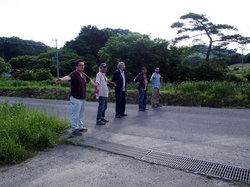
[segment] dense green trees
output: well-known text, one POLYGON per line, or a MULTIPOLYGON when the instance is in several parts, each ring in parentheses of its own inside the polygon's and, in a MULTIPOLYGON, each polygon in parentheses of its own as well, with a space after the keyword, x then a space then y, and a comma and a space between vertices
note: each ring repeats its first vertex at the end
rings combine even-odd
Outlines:
POLYGON ((156 45, 154 41, 150 40, 148 36, 144 35, 136 34, 131 34, 127 35, 124 35, 111 37, 107 42, 105 47, 101 48, 98 54, 100 56, 100 60, 105 61, 108 65, 109 63, 109 73, 114 71, 116 68, 116 66, 119 61, 123 61, 125 62, 127 67, 127 71, 130 76, 132 75, 135 76, 138 72, 142 66, 151 66, 147 68, 149 68, 160 63, 156 57, 158 55, 153 53, 157 50, 154 50, 156 45))
POLYGON ((11 65, 10 64, 5 62, 3 58, 0 57, 0 75, 3 73, 8 73, 10 71, 11 67, 11 65))
MULTIPOLYGON (((146 66, 150 75, 154 71, 154 67, 158 66, 161 70, 161 74, 165 81, 179 81, 192 80, 196 81, 203 80, 226 80, 228 76, 229 72, 227 65, 233 64, 241 62, 241 55, 234 50, 230 50, 221 46, 211 46, 209 54, 211 64, 203 63, 208 49, 206 45, 195 45, 191 47, 178 47, 163 39, 151 39, 150 36, 131 32, 129 30, 104 28, 99 30, 96 26, 89 25, 82 28, 80 32, 76 38, 66 43, 63 47, 59 49, 59 70, 60 76, 67 75, 76 68, 74 62, 78 59, 82 59, 86 62, 85 72, 90 76, 95 76, 98 71, 99 64, 104 61, 109 65, 107 75, 111 76, 115 69, 118 62, 125 61, 128 75, 133 78, 140 70, 142 66, 146 66)), ((32 51, 27 52, 27 48, 22 49, 18 44, 15 50, 9 54, 13 57, 8 61, 14 69, 20 69, 24 72, 23 79, 31 79, 38 80, 35 76, 29 75, 40 70, 46 73, 56 76, 56 62, 55 58, 56 49, 52 48, 48 48, 44 51, 40 48, 36 50, 37 55, 34 55, 34 49, 28 48, 32 51)), ((174 27, 179 27, 185 30, 178 31, 180 34, 193 30, 184 29, 184 25, 175 22, 174 27)), ((43 44, 30 41, 33 47, 37 45, 42 48, 43 44)), ((245 63, 250 61, 249 55, 245 55, 245 63)), ((228 80, 236 80, 231 73, 228 80)), ((199 15, 186 15, 185 20, 191 16, 201 16, 199 15)), ((209 21, 206 25, 212 26, 209 21)), ((205 21, 206 17, 201 17, 205 21)), ((0 56, 1 54, 1 45, 0 47, 0 56)), ((3 51, 6 49, 6 44, 3 51)))
POLYGON ((38 70, 34 72, 35 71, 24 69, 26 70, 23 70, 14 74, 13 77, 15 79, 26 81, 40 81, 49 80, 53 80, 53 77, 50 71, 49 70, 41 69, 38 70))
POLYGON ((70 51, 74 53, 74 52, 80 57, 86 61, 86 70, 89 74, 90 76, 94 76, 95 74, 94 72, 98 71, 98 66, 101 62, 98 56, 98 51, 103 47, 104 47, 109 38, 113 36, 124 35, 131 33, 129 30, 117 29, 113 29, 107 28, 103 29, 99 29, 95 26, 88 25, 88 26, 83 27, 78 35, 75 39, 68 42, 67 42, 63 48, 63 51, 70 51))
POLYGON ((40 42, 36 42, 31 40, 23 40, 17 37, 13 37, 9 38, 5 37, 0 37, 0 57, 4 58, 5 61, 7 61, 14 57, 26 55, 31 55, 33 56, 38 55, 45 52, 50 48, 44 44, 40 42))
POLYGON ((97 54, 100 48, 104 46, 107 41, 109 37, 114 35, 111 30, 106 29, 100 30, 97 27, 89 25, 87 26, 82 28, 79 34, 75 39, 65 44, 64 49, 70 50, 74 52, 85 60, 87 64, 86 67, 86 71, 88 71, 91 77, 92 75, 93 77, 92 71, 96 68, 96 64, 100 62, 98 58, 97 54))
POLYGON ((126 64, 127 74, 133 77, 137 75, 140 71, 141 67, 146 66, 150 74, 154 71, 154 67, 159 66, 161 69, 162 75, 165 76, 166 80, 182 79, 182 77, 174 78, 176 74, 181 76, 179 71, 183 72, 185 68, 179 69, 184 65, 180 62, 190 53, 184 48, 171 47, 166 40, 159 39, 151 40, 148 35, 143 35, 136 33, 132 33, 130 34, 111 37, 106 44, 105 47, 101 48, 98 54, 101 60, 109 64, 108 74, 111 74, 116 68, 116 66, 119 61, 124 61, 126 64))
POLYGON ((31 69, 34 63, 36 58, 37 58, 36 56, 32 56, 24 55, 25 56, 20 56, 11 58, 9 61, 9 62, 12 66, 13 69, 22 69, 26 68, 27 69, 31 69))
MULTIPOLYGON (((13 68, 16 69, 26 69, 36 71, 40 69, 45 69, 50 70, 50 71, 55 77, 56 73, 56 60, 52 57, 55 57, 56 50, 54 49, 50 49, 52 50, 49 50, 45 53, 41 53, 40 55, 36 56, 27 56, 29 55, 14 57, 9 61, 13 68)), ((75 60, 81 58, 74 52, 63 48, 59 50, 59 55, 60 73, 61 75, 65 75, 74 70, 75 69, 74 64, 75 60)))
POLYGON ((243 59, 245 59, 245 63, 250 63, 250 53, 244 56, 246 57, 243 59))

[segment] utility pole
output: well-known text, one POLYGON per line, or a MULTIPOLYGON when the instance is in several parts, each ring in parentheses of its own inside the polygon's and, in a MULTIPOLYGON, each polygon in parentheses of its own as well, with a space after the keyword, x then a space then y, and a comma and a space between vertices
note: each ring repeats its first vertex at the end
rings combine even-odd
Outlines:
POLYGON ((244 48, 242 46, 242 75, 244 72, 244 48))
POLYGON ((57 40, 58 39, 55 39, 56 45, 56 55, 55 55, 57 66, 57 78, 59 78, 59 66, 58 53, 57 40))
POLYGON ((240 48, 242 51, 242 68, 241 71, 243 75, 244 72, 244 54, 245 46, 243 44, 240 48))

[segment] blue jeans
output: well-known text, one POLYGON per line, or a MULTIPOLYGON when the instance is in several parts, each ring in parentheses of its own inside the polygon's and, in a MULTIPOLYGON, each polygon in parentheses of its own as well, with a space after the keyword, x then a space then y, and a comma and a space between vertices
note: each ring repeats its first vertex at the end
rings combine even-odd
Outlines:
POLYGON ((147 99, 147 90, 139 90, 139 98, 138 101, 139 99, 138 105, 139 103, 139 110, 145 110, 146 109, 147 99))
POLYGON ((71 96, 70 97, 71 114, 71 122, 72 132, 76 130, 77 129, 81 129, 83 128, 83 124, 82 119, 83 121, 84 112, 85 100, 83 100, 77 99, 71 96))
POLYGON ((107 108, 108 97, 105 97, 99 96, 99 100, 98 101, 99 105, 98 108, 96 121, 98 122, 102 120, 103 119, 105 119, 105 112, 107 108))
POLYGON ((123 115, 125 113, 126 97, 125 91, 117 91, 115 92, 116 100, 116 115, 123 115))

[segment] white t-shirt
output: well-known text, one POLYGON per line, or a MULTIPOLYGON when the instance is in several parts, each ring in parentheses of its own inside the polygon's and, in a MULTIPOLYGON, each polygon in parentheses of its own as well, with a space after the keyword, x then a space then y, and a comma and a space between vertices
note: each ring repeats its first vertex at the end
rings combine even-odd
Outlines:
POLYGON ((99 91, 99 94, 97 94, 98 96, 107 97, 108 97, 108 91, 107 80, 107 76, 106 78, 105 73, 99 72, 98 72, 96 76, 96 83, 100 84, 99 85, 98 87, 99 91))

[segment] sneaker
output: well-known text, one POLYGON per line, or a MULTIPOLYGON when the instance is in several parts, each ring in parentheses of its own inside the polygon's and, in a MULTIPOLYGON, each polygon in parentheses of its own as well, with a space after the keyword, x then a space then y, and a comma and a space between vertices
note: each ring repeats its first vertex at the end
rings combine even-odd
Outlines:
POLYGON ((109 121, 110 120, 103 119, 101 120, 105 123, 108 123, 109 121))
POLYGON ((82 136, 82 133, 78 130, 76 130, 72 132, 72 135, 77 136, 82 136))
POLYGON ((96 121, 96 125, 105 125, 106 123, 102 121, 98 121, 97 123, 96 121))
POLYGON ((146 110, 150 110, 147 108, 143 109, 146 110))
POLYGON ((127 114, 123 114, 119 116, 125 117, 128 116, 127 114))
POLYGON ((85 127, 78 129, 80 132, 87 132, 89 130, 85 127))

